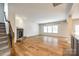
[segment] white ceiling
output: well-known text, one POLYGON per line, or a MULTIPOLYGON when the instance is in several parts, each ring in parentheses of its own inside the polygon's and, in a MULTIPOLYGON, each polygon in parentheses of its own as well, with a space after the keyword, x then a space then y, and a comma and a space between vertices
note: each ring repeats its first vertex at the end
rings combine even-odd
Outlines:
POLYGON ((77 4, 74 4, 71 10, 72 18, 75 19, 79 19, 79 3, 75 3, 77 4))
MULTIPOLYGON (((66 19, 68 15, 71 10, 71 9, 75 9, 74 8, 70 8, 73 7, 69 4, 62 4, 58 6, 55 7, 51 4, 53 3, 34 3, 36 4, 32 3, 25 3, 27 4, 23 3, 21 3, 11 4, 10 2, 9 7, 9 13, 12 12, 16 13, 14 14, 19 16, 22 17, 23 17, 28 20, 31 21, 39 23, 51 22, 52 20, 52 22, 57 21, 65 20, 66 19)), ((79 10, 79 8, 78 6, 76 9, 78 9, 78 10, 76 10, 78 12, 74 12, 77 13, 79 15, 78 11, 79 10)), ((78 5, 77 3, 76 6, 78 5)), ((74 13, 73 13, 73 14, 74 14, 74 13)))

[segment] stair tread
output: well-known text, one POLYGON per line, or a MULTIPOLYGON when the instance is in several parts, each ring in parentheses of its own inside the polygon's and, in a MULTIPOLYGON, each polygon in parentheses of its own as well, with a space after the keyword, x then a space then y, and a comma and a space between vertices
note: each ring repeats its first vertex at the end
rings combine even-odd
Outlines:
POLYGON ((1 44, 0 45, 0 49, 2 49, 6 46, 8 46, 8 42, 5 43, 1 44))
POLYGON ((2 48, 0 48, 0 51, 6 49, 10 47, 7 46, 9 45, 5 46, 2 48))
POLYGON ((0 38, 0 42, 8 40, 8 38, 4 39, 6 38, 2 38, 1 40, 0 38))
POLYGON ((2 56, 10 56, 10 51, 6 51, 8 52, 2 54, 2 56))
POLYGON ((5 26, 5 24, 0 24, 0 26, 5 26))
POLYGON ((0 37, 0 39, 4 38, 8 38, 8 35, 0 37))
POLYGON ((5 26, 5 24, 0 24, 0 26, 5 26))
POLYGON ((0 26, 0 29, 4 29, 6 28, 2 26, 1 28, 0 26))
POLYGON ((0 24, 5 24, 5 22, 0 22, 0 24))
POLYGON ((0 25, 5 25, 5 23, 0 23, 0 25))
POLYGON ((0 33, 2 31, 6 31, 4 28, 0 28, 0 33))
POLYGON ((6 33, 0 33, 0 35, 6 35, 6 33))
POLYGON ((8 43, 8 40, 4 40, 6 41, 1 41, 0 44, 7 43, 8 43))
POLYGON ((0 50, 0 56, 5 56, 10 55, 10 49, 8 48, 6 49, 0 50))
POLYGON ((0 37, 8 36, 8 34, 3 34, 5 35, 0 35, 0 37))
POLYGON ((0 35, 8 35, 5 33, 0 33, 0 35))

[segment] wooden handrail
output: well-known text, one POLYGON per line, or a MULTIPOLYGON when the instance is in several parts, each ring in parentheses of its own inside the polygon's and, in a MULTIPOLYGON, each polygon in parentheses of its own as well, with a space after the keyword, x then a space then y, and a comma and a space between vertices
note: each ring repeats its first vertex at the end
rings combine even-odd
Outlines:
POLYGON ((12 48, 14 44, 13 45, 14 39, 14 33, 12 29, 10 21, 8 22, 9 24, 9 36, 11 47, 12 48))
POLYGON ((8 32, 9 40, 9 44, 10 48, 12 48, 14 44, 14 34, 10 21, 6 19, 5 11, 4 13, 5 21, 8 22, 9 26, 9 34, 8 32))

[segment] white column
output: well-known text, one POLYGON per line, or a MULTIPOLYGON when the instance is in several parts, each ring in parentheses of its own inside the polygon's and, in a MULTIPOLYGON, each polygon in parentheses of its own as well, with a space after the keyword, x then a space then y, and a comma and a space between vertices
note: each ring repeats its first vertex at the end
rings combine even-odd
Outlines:
POLYGON ((67 19, 67 27, 68 25, 67 29, 68 33, 69 36, 73 35, 73 23, 72 16, 70 14, 69 17, 67 19))

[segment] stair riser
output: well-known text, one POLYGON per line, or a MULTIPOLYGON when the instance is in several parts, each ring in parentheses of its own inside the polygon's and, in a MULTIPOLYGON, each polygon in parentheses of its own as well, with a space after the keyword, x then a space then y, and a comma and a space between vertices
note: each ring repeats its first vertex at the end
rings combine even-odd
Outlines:
POLYGON ((4 39, 0 39, 0 43, 2 41, 8 40, 8 38, 2 38, 4 39))
POLYGON ((0 37, 6 36, 6 34, 4 35, 0 35, 0 37))
POLYGON ((9 50, 8 47, 5 49, 1 50, 1 52, 5 52, 9 50))
POLYGON ((4 32, 5 34, 6 30, 2 29, 4 30, 0 29, 0 33, 4 32))
POLYGON ((5 26, 3 25, 1 26, 0 27, 1 28, 5 28, 5 26))
POLYGON ((0 27, 0 29, 5 29, 5 27, 0 27))
POLYGON ((8 37, 8 36, 4 37, 0 37, 0 40, 5 39, 9 38, 8 37))
POLYGON ((7 41, 1 41, 0 44, 8 43, 8 39, 7 41))
POLYGON ((11 49, 7 48, 3 50, 2 50, 0 54, 0 56, 10 56, 10 50, 11 49))
POLYGON ((5 24, 0 24, 0 26, 5 26, 5 24))
POLYGON ((2 26, 1 25, 0 29, 5 29, 5 25, 4 27, 2 26))
POLYGON ((6 33, 6 29, 0 29, 0 33, 1 31, 5 31, 6 33))
POLYGON ((8 45, 8 41, 7 43, 0 44, 0 48, 2 48, 8 45))
POLYGON ((5 33, 4 35, 0 35, 0 37, 3 37, 7 35, 5 33))
POLYGON ((0 30, 7 30, 4 28, 0 28, 0 30))
POLYGON ((5 23, 0 23, 0 27, 1 26, 5 25, 5 23))
POLYGON ((4 32, 0 32, 0 37, 8 35, 4 32), (3 33, 3 34, 2 35, 2 33, 3 33), (5 33, 5 34, 4 35, 4 33, 5 33))
POLYGON ((4 28, 6 26, 4 25, 0 25, 0 28, 4 28))

